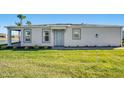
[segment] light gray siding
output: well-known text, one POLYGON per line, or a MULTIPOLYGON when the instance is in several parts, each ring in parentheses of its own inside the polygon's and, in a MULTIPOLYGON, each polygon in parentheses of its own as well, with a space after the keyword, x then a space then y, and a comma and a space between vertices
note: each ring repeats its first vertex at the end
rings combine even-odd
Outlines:
MULTIPOLYGON (((113 46, 120 46, 121 44, 121 28, 119 27, 79 27, 81 28, 77 27, 77 28, 81 29, 81 39, 77 40, 73 40, 72 37, 72 29, 76 27, 65 27, 61 29, 65 29, 64 36, 64 46, 110 46, 108 45, 113 46), (96 34, 98 34, 98 38, 96 38, 96 34)), ((54 31, 52 31, 52 27, 50 30, 49 28, 50 34, 50 42, 46 43, 43 43, 42 40, 43 39, 42 34, 43 28, 39 27, 40 28, 36 27, 38 28, 31 28, 32 30, 32 42, 30 43, 24 43, 23 41, 23 37, 22 35, 21 38, 21 45, 24 46, 32 46, 36 45, 43 46, 54 46, 55 44, 54 37, 55 39, 54 31)), ((58 28, 56 28, 56 29, 60 29, 58 28)), ((54 28, 55 30, 55 26, 54 28)), ((22 34, 23 35, 23 31, 22 34)))

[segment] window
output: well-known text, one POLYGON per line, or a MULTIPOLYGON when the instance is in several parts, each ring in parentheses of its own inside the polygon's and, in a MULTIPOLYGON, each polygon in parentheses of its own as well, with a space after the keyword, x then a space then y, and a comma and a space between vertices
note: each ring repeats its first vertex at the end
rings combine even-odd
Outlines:
POLYGON ((50 31, 43 31, 43 42, 50 42, 50 31))
POLYGON ((72 39, 75 40, 80 40, 81 38, 81 29, 73 29, 72 32, 73 30, 72 35, 72 39))
POLYGON ((24 36, 24 41, 27 42, 31 42, 31 30, 29 29, 25 29, 24 32, 25 33, 24 36))

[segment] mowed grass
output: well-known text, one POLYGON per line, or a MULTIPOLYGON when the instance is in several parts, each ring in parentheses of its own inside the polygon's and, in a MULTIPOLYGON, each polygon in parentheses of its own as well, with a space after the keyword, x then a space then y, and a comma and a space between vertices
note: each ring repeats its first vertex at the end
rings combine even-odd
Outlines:
POLYGON ((47 78, 66 78, 70 77, 74 78, 89 77, 89 78, 93 77, 97 78, 98 77, 104 78, 105 77, 124 77, 124 50, 32 50, 28 51, 22 50, 0 50, 0 76, 1 78, 6 77, 14 77, 19 78, 17 77, 30 78, 40 78, 38 77, 47 78))

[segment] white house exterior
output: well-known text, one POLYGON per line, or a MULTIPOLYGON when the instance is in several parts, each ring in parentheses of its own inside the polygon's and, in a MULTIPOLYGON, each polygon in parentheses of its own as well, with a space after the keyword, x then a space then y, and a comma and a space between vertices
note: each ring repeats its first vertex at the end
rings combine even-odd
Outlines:
POLYGON ((20 27, 14 26, 6 26, 6 27, 8 30, 8 46, 12 46, 11 41, 11 31, 20 31, 20 46, 36 46, 34 45, 41 46, 48 46, 55 47, 60 46, 71 47, 75 47, 92 46, 121 46, 122 42, 122 26, 105 25, 101 25, 83 24, 46 24, 44 25, 40 25, 24 26, 20 27))

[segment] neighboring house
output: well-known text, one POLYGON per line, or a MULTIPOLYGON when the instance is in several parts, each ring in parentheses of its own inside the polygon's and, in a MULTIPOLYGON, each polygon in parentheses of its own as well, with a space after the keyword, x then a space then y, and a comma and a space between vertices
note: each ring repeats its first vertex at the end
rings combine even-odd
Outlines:
POLYGON ((6 34, 2 33, 0 33, 0 38, 6 38, 6 34))
POLYGON ((122 30, 122 38, 124 41, 124 30, 122 30))
POLYGON ((20 27, 14 26, 6 26, 6 27, 8 30, 8 46, 12 46, 11 39, 11 31, 20 31, 20 46, 36 46, 34 45, 41 46, 50 46, 54 47, 61 46, 72 47, 95 46, 121 46, 122 42, 122 26, 106 25, 101 25, 83 24, 47 24, 43 25, 39 25, 25 26, 20 27))

